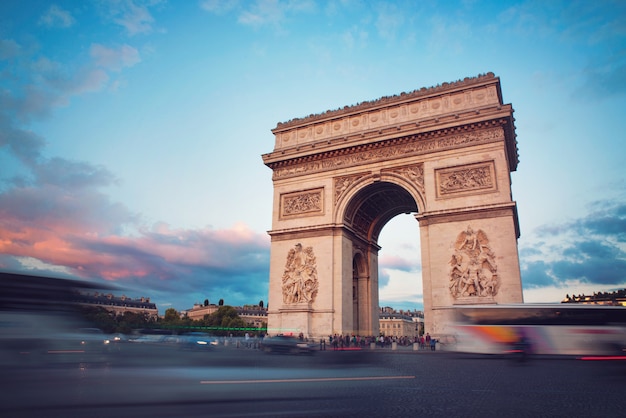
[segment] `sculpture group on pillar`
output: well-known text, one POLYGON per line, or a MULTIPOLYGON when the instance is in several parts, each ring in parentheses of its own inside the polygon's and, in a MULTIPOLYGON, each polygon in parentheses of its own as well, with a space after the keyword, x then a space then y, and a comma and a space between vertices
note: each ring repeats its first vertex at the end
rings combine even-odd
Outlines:
POLYGON ((303 303, 313 302, 317 294, 319 284, 318 283, 316 267, 316 261, 312 247, 303 248, 299 242, 295 247, 289 251, 284 273, 282 279, 283 302, 286 304, 303 303))
POLYGON ((489 245, 489 241, 486 234, 481 230, 474 232, 469 225, 467 230, 459 234, 455 243, 455 251, 450 261, 450 278, 449 289, 451 294, 454 298, 465 297, 492 297, 497 294, 499 282, 495 260, 495 255, 489 245))

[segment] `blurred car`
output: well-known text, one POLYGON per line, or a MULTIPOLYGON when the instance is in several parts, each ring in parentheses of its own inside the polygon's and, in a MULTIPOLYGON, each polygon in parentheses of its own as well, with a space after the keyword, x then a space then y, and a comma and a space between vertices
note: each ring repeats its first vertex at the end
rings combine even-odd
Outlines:
POLYGON ((209 334, 201 332, 192 332, 184 334, 177 336, 177 341, 181 348, 186 349, 211 349, 218 345, 218 340, 213 336, 209 334))
POLYGON ((99 328, 81 328, 79 329, 57 333, 51 336, 47 342, 46 352, 48 356, 48 363, 61 363, 76 362, 97 363, 106 361, 110 342, 109 338, 99 328))
POLYGON ((269 353, 296 354, 312 354, 313 352, 312 346, 308 343, 294 336, 278 335, 273 337, 265 338, 262 343, 262 348, 264 352, 269 353))
POLYGON ((109 339, 110 343, 123 343, 128 342, 128 337, 125 335, 121 333, 116 333, 111 335, 110 334, 109 339))

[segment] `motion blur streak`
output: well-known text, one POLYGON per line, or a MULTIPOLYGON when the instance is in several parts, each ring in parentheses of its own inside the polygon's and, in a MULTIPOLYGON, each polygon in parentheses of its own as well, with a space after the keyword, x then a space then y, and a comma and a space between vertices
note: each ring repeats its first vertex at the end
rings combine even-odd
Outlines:
POLYGON ((579 360, 590 361, 611 361, 626 360, 626 356, 586 356, 584 357, 580 357, 579 360))
POLYGON ((408 379, 414 379, 416 376, 373 376, 369 377, 357 377, 335 378, 314 378, 292 379, 275 379, 253 380, 232 380, 210 381, 201 381, 200 384, 239 384, 262 383, 293 383, 308 382, 353 381, 387 380, 408 379))

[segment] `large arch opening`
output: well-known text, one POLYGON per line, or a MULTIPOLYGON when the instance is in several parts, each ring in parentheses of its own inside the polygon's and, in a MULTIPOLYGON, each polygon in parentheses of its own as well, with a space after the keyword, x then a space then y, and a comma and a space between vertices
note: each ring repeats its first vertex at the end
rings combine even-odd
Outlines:
POLYGON ((382 230, 378 242, 380 247, 378 273, 379 283, 379 308, 390 307, 399 310, 416 310, 423 311, 423 291, 421 249, 419 224, 413 215, 400 214, 389 221, 382 230))
MULTIPOLYGON (((352 293, 353 308, 352 313, 352 329, 359 334, 364 331, 377 332, 378 324, 376 308, 380 306, 379 287, 381 277, 384 283, 388 283, 387 277, 380 274, 380 269, 378 261, 378 252, 381 248, 379 241, 380 234, 384 227, 400 214, 414 214, 418 212, 417 204, 413 196, 404 188, 396 184, 385 181, 380 181, 366 186, 353 195, 344 212, 344 224, 353 230, 358 239, 366 242, 369 249, 368 253, 373 255, 367 263, 362 262, 363 254, 355 251, 353 256, 352 293), (372 283, 372 277, 377 277, 376 281, 372 283)), ((419 242, 419 231, 416 220, 412 218, 415 225, 415 240, 419 242)), ((387 258, 392 261, 393 256, 387 258)))
POLYGON ((391 219, 400 214, 418 213, 418 209, 416 201, 410 193, 399 185, 388 182, 376 182, 361 189, 352 197, 344 213, 344 224, 350 226, 357 235, 371 244, 377 245, 379 236, 382 229, 391 219))

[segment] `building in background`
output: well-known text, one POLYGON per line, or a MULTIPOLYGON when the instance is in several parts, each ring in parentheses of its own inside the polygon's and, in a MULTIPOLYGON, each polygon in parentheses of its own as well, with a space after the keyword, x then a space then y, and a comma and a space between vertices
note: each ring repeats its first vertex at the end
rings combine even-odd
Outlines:
POLYGON ((402 310, 398 311, 390 307, 383 307, 379 313, 379 321, 380 335, 394 337, 408 337, 413 338, 424 334, 424 315, 422 311, 406 311, 402 310))
POLYGON ((612 292, 596 292, 592 295, 573 295, 570 297, 569 293, 560 303, 567 303, 590 304, 599 305, 626 306, 626 288, 612 292))
MULTIPOLYGON (((237 306, 233 307, 241 319, 243 319, 246 324, 253 328, 266 328, 267 324, 267 308, 259 305, 244 305, 243 307, 237 306)), ((218 310, 220 306, 213 304, 202 304, 196 303, 191 309, 181 312, 181 316, 194 320, 202 320, 206 315, 210 315, 218 310)))
POLYGON ((219 309, 219 306, 214 304, 207 304, 201 305, 203 304, 196 303, 190 310, 180 311, 181 317, 186 317, 192 320, 202 320, 205 315, 209 315, 215 312, 219 309))
POLYGON ((119 297, 109 293, 92 292, 94 293, 78 292, 74 298, 75 302, 82 306, 101 307, 112 313, 118 315, 122 315, 126 312, 142 314, 147 314, 150 319, 156 319, 158 316, 158 310, 155 303, 150 302, 150 298, 143 297, 135 299, 123 295, 119 297))
POLYGON ((267 314, 267 308, 257 305, 245 305, 242 307, 235 307, 237 313, 244 321, 248 325, 253 328, 267 328, 268 317, 267 314))

